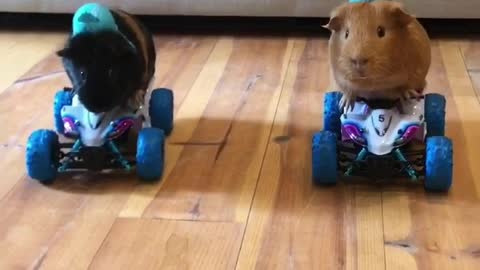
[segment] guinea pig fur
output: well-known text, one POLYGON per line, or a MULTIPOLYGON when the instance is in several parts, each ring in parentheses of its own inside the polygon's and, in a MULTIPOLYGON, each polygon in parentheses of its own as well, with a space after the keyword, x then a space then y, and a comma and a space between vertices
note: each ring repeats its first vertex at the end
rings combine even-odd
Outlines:
POLYGON ((403 100, 421 95, 426 87, 426 77, 430 67, 431 59, 430 40, 425 30, 415 18, 406 12, 401 4, 393 1, 376 1, 369 3, 344 3, 332 11, 328 24, 324 26, 331 31, 329 43, 329 58, 332 75, 336 85, 343 93, 343 97, 340 103, 341 107, 353 105, 356 97, 371 98, 398 99, 403 100))
POLYGON ((61 57, 66 72, 73 85, 73 89, 78 95, 79 99, 88 110, 95 113, 106 112, 117 106, 126 106, 145 92, 154 73, 156 56, 153 38, 143 25, 129 14, 119 11, 112 11, 120 31, 106 30, 82 33, 69 37, 64 48, 58 51, 57 55, 61 57))

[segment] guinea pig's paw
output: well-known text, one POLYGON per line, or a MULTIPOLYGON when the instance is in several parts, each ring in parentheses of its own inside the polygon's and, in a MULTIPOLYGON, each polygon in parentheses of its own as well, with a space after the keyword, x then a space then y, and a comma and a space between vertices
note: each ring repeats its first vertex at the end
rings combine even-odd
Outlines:
POLYGON ((352 95, 344 93, 341 98, 339 102, 340 111, 341 110, 345 109, 344 108, 347 110, 354 107, 354 100, 355 100, 352 95))
POLYGON ((410 89, 404 92, 403 91, 402 97, 404 100, 408 100, 413 98, 417 99, 421 98, 421 96, 422 94, 418 91, 414 89, 410 89))
POLYGON ((344 110, 343 109, 345 106, 347 101, 346 100, 346 96, 344 95, 343 94, 340 100, 338 105, 340 110, 344 110))

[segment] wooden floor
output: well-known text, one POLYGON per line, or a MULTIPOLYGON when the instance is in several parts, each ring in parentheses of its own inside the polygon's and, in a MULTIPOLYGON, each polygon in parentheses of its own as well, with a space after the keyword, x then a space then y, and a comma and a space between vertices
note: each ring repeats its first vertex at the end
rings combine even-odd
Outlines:
POLYGON ((0 85, 7 89, 0 93, 0 173, 0 269, 167 269, 172 270, 265 269, 480 269, 480 100, 480 42, 473 39, 433 39, 433 66, 429 76, 429 90, 446 94, 448 106, 447 134, 454 142, 454 183, 450 194, 426 194, 421 185, 384 185, 343 183, 331 188, 314 187, 311 183, 310 146, 312 133, 321 129, 324 91, 328 89, 327 40, 321 37, 216 36, 196 35, 157 35, 156 40, 158 52, 156 87, 169 87, 175 92, 175 130, 168 140, 165 177, 156 184, 143 184, 133 175, 116 174, 112 175, 72 174, 62 176, 53 186, 44 186, 26 176, 24 155, 26 139, 34 129, 53 127, 52 102, 55 91, 69 83, 53 51, 63 42, 63 33, 14 35, 3 31, 0 35, 0 49, 2 56, 0 85))

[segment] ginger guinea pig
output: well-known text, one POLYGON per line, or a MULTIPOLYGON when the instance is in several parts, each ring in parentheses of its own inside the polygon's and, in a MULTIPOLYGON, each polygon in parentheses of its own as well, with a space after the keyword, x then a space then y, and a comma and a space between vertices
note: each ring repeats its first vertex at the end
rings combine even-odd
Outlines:
POLYGON ((426 78, 431 62, 431 51, 429 38, 425 30, 415 18, 406 12, 400 3, 389 1, 376 1, 369 3, 348 3, 341 5, 332 11, 329 22, 324 26, 332 32, 329 42, 329 54, 331 70, 335 83, 343 93, 343 97, 340 103, 341 107, 353 105, 356 97, 390 99, 404 99, 421 95, 426 85, 426 78))

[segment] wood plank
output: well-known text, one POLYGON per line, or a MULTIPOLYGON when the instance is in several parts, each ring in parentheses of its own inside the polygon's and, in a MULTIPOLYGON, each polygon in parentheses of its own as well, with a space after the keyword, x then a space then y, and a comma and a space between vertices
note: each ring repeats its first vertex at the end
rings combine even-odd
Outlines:
POLYGON ((0 172, 2 172, 2 179, 0 182, 0 202, 12 189, 18 181, 25 174, 25 170, 24 166, 19 166, 19 160, 23 160, 25 156, 25 150, 24 146, 20 145, 5 145, 0 147, 0 172))
MULTIPOLYGON (((468 165, 470 169, 470 181, 473 182, 477 197, 480 193, 480 180, 476 178, 480 175, 480 167, 476 165, 480 154, 474 150, 480 148, 480 143, 477 138, 480 134, 480 127, 476 123, 480 114, 480 109, 474 89, 465 67, 460 50, 455 42, 448 41, 440 42, 440 49, 446 73, 453 96, 450 102, 454 104, 458 112, 459 118, 461 122, 461 129, 455 129, 455 131, 459 131, 463 129, 463 135, 465 142, 465 147, 459 147, 457 151, 462 153, 462 158, 457 160, 462 161, 468 165)), ((460 176, 455 179, 462 179, 460 176)), ((466 193, 468 188, 465 188, 466 193)))
POLYGON ((471 71, 469 72, 470 78, 473 84, 473 86, 477 94, 477 96, 480 96, 480 70, 478 71, 471 71))
POLYGON ((56 184, 50 187, 45 187, 34 181, 27 179, 22 179, 8 195, 2 201, 0 208, 2 212, 0 219, 0 248, 5 251, 0 255, 0 269, 7 269, 17 268, 24 269, 39 269, 42 264, 58 269, 85 269, 103 240, 121 207, 126 200, 126 196, 133 188, 134 181, 125 176, 109 176, 108 178, 96 176, 60 179, 56 184))
POLYGON ((14 81, 28 71, 33 66, 61 45, 67 33, 59 32, 50 32, 46 31, 39 34, 38 32, 30 31, 8 31, 2 30, 0 33, 0 55, 2 55, 2 60, 0 64, 0 70, 2 70, 0 77, 0 92, 1 92, 11 85, 14 81))
MULTIPOLYGON (((66 73, 62 65, 61 58, 59 57, 53 52, 40 61, 34 65, 24 74, 17 79, 14 83, 23 83, 28 81, 31 83, 36 80, 44 80, 50 77, 55 76, 60 73, 66 73)), ((54 48, 57 49, 59 48, 54 48)))
POLYGON ((196 79, 204 67, 209 57, 214 49, 218 39, 218 36, 184 35, 156 35, 155 42, 157 54, 155 79, 154 87, 163 87, 172 89, 175 93, 174 102, 176 113, 178 111, 185 98, 192 89, 196 79))
MULTIPOLYGON (((98 249, 101 245, 111 228, 125 202, 132 191, 136 181, 131 175, 122 175, 118 174, 101 177, 95 176, 87 177, 80 182, 79 188, 84 189, 89 185, 88 190, 85 190, 81 206, 75 211, 75 215, 62 227, 58 229, 57 233, 49 244, 48 251, 42 260, 42 269, 87 269, 98 249), (99 183, 92 183, 94 181, 99 183)), ((68 187, 67 192, 73 192, 68 187)))
POLYGON ((468 70, 473 70, 480 71, 480 41, 477 37, 474 37, 460 41, 459 42, 460 47, 462 51, 465 64, 468 70))
POLYGON ((11 145, 20 145, 24 146, 28 137, 34 129, 42 128, 53 129, 53 103, 55 92, 68 84, 68 79, 64 73, 60 73, 45 78, 30 82, 26 81, 12 85, 8 90, 0 94, 0 121, 4 124, 2 132, 0 134, 0 144, 11 145), (14 115, 17 117, 12 117, 14 115))
MULTIPOLYGON (((290 56, 292 44, 281 38, 254 38, 234 38, 231 54, 225 56, 228 60, 218 84, 208 85, 215 89, 203 114, 190 115, 187 121, 177 120, 177 126, 191 126, 190 121, 194 123, 199 119, 198 125, 189 138, 172 136, 170 143, 185 146, 175 167, 152 202, 145 211, 144 217, 209 220, 224 220, 246 221, 256 183, 269 136, 274 115, 277 105, 285 72, 290 56)), ((204 88, 208 96, 213 89, 204 88)), ((192 107, 193 111, 198 114, 197 107, 192 107)), ((202 94, 198 99, 206 100, 202 94)))
POLYGON ((356 233, 356 243, 357 253, 356 261, 357 269, 385 269, 385 255, 383 229, 382 199, 380 190, 373 190, 370 188, 366 188, 366 190, 356 190, 355 197, 355 212, 351 213, 356 216, 356 225, 355 229, 356 233))
POLYGON ((451 204, 443 197, 435 197, 426 199, 416 196, 407 196, 403 193, 399 194, 390 193, 389 195, 395 198, 383 205, 388 207, 392 211, 385 220, 385 228, 387 269, 477 269, 480 265, 478 258, 478 249, 480 242, 480 238, 476 232, 480 221, 477 214, 480 209, 478 203, 451 204))
MULTIPOLYGON (((10 251, 0 255, 0 269, 39 267, 58 269, 86 269, 103 241, 134 188, 137 180, 135 175, 110 174, 105 175, 87 174, 67 174, 59 178, 54 186, 49 187, 43 186, 25 177, 24 158, 25 140, 33 130, 39 128, 52 128, 52 104, 54 92, 60 87, 69 83, 64 73, 32 80, 18 82, 13 88, 0 95, 1 121, 6 124, 7 131, 0 133, 1 152, 7 156, 0 156, 0 169, 8 169, 6 177, 0 186, 0 208, 4 214, 0 220, 0 237, 1 247, 10 251), (12 114, 22 116, 20 122, 19 117, 11 117, 12 114)), ((194 39, 178 38, 184 45, 193 49, 185 49, 185 54, 172 53, 172 59, 168 59, 170 63, 182 64, 184 70, 180 73, 195 76, 199 63, 194 61, 201 61, 201 54, 206 59, 209 53, 208 44, 213 48, 216 39, 209 38, 193 40, 194 39)), ((162 66, 167 74, 169 68, 178 69, 178 65, 162 66)), ((167 82, 175 86, 177 83, 173 77, 167 82)), ((168 39, 163 40, 168 44, 176 44, 168 39)), ((189 89, 179 89, 180 93, 186 93, 189 89)), ((173 50, 174 45, 162 49, 173 50)), ((184 81, 178 85, 188 86, 184 81)), ((163 52, 166 60, 168 52, 163 52)), ((52 62, 54 57, 47 60, 52 62)))
POLYGON ((478 194, 479 181, 477 176, 479 172, 474 163, 479 157, 476 150, 477 144, 473 138, 478 135, 479 130, 474 123, 480 109, 463 61, 459 44, 443 41, 434 41, 432 45, 432 69, 429 75, 429 91, 439 92, 447 97, 447 128, 446 133, 452 140, 454 144, 454 181, 450 194, 436 195, 427 194, 421 189, 392 188, 383 193, 384 228, 386 265, 388 269, 477 269, 480 265, 478 260, 473 259, 471 251, 473 247, 480 245, 479 238, 467 236, 480 225, 479 220, 470 216, 479 207, 478 194))
POLYGON ((383 220, 385 249, 385 261, 386 269, 407 269, 412 270, 417 269, 417 263, 414 256, 415 248, 408 243, 406 239, 409 239, 410 233, 413 228, 412 225, 412 219, 410 211, 409 196, 408 191, 400 190, 402 191, 384 191, 382 195, 383 220))
POLYGON ((314 132, 321 129, 323 109, 323 89, 327 88, 329 78, 327 56, 324 52, 327 50, 327 39, 298 39, 295 45, 278 108, 270 141, 258 185, 238 263, 236 269, 384 269, 380 193, 358 189, 354 186, 340 184, 332 188, 324 188, 313 186, 311 182, 311 137, 314 132))
MULTIPOLYGON (((196 78, 190 78, 191 85, 191 89, 187 90, 189 95, 185 95, 185 98, 178 103, 179 98, 175 98, 177 106, 174 123, 174 129, 168 141, 187 141, 191 137, 194 130, 198 124, 199 118, 206 106, 215 86, 219 82, 220 78, 232 49, 232 42, 230 38, 223 38, 216 43, 211 55, 209 55, 196 78)), ((166 162, 163 180, 158 185, 139 185, 131 196, 120 214, 123 217, 141 217, 146 207, 150 204, 161 187, 167 180, 170 174, 177 162, 184 147, 183 145, 177 145, 169 143, 165 147, 166 155, 166 162)), ((174 88, 177 89, 186 89, 184 88, 174 88)), ((183 90, 175 90, 176 92, 183 90)))
POLYGON ((193 269, 197 270, 233 269, 235 264, 242 237, 243 225, 232 223, 219 223, 140 219, 125 219, 121 218, 115 224, 91 265, 89 269, 193 269))

